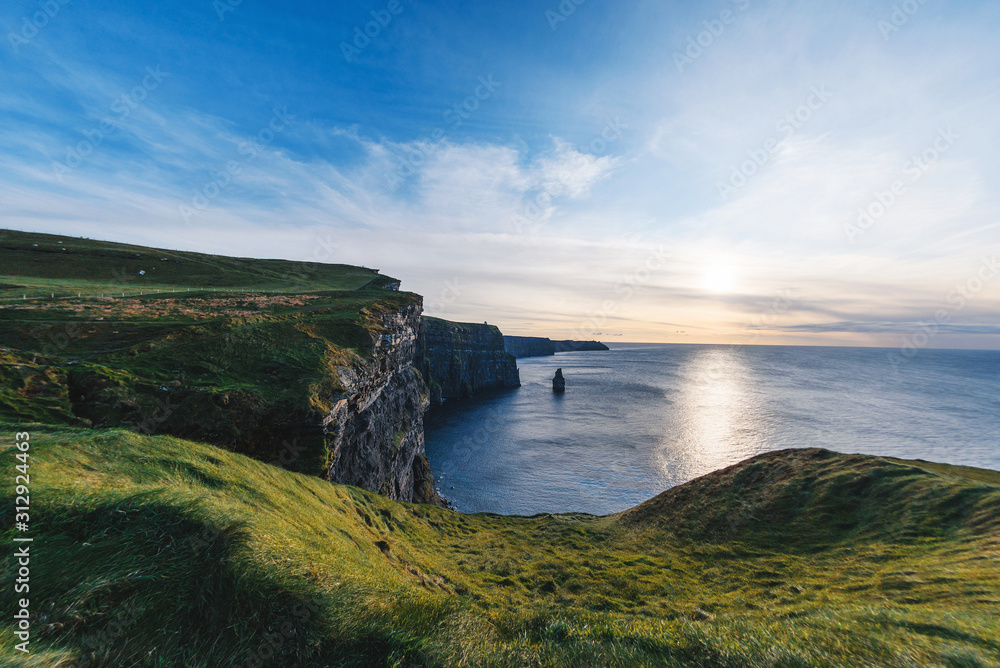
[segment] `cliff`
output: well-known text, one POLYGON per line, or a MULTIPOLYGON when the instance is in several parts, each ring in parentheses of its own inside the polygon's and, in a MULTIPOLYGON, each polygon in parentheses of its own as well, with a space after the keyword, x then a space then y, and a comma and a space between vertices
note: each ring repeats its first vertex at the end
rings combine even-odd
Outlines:
POLYGON ((483 324, 457 323, 429 317, 424 317, 413 365, 418 369, 428 386, 432 403, 440 404, 443 400, 465 398, 483 390, 520 387, 520 380, 515 357, 505 350, 505 338, 497 327, 483 324))
MULTIPOLYGON (((214 363, 239 357, 265 369, 293 371, 271 389, 252 383, 248 373, 237 374, 242 387, 229 387, 218 378, 209 388, 190 376, 163 386, 134 375, 121 366, 82 364, 68 372, 68 388, 73 414, 97 427, 127 427, 143 433, 163 433, 217 445, 288 469, 371 490, 398 501, 434 502, 433 481, 424 457, 423 414, 426 407, 425 388, 411 364, 420 326, 420 304, 406 299, 401 303, 375 302, 362 310, 368 328, 355 334, 366 337, 371 348, 353 356, 335 348, 329 334, 322 336, 325 318, 322 313, 301 317, 292 331, 272 323, 259 325, 246 340, 233 342, 231 351, 214 350, 214 363), (280 351, 316 365, 315 375, 289 368, 280 351), (286 347, 271 351, 261 346, 262 339, 275 337, 284 332, 286 347)), ((156 362, 179 365, 187 347, 173 350, 156 362)), ((137 351, 137 361, 148 364, 152 361, 137 351)), ((152 348, 163 348, 162 340, 145 344, 152 348)), ((202 347, 211 350, 212 342, 204 341, 202 347)))
POLYGON ((504 336, 504 341, 507 352, 518 358, 546 356, 555 354, 555 348, 551 340, 544 338, 534 337, 504 336))
POLYGON ((534 337, 504 336, 505 348, 517 358, 533 357, 553 355, 557 352, 586 351, 609 351, 608 347, 602 343, 595 341, 576 341, 568 340, 554 341, 547 338, 534 337))
POLYGON ((101 428, 123 427, 142 434, 165 434, 215 445, 290 470, 368 489, 399 501, 434 502, 438 500, 424 452, 423 421, 427 391, 412 365, 420 330, 421 298, 398 290, 398 281, 363 268, 229 259, 45 235, 18 234, 6 238, 0 248, 0 263, 27 286, 36 277, 71 277, 72 295, 29 294, 27 299, 0 301, 0 417, 16 422, 53 422, 101 428), (121 275, 157 262, 159 284, 117 286, 114 299, 100 277, 121 275), (197 267, 214 265, 214 275, 192 275, 228 286, 209 289, 183 287, 184 266, 197 267), (242 283, 269 280, 267 292, 242 283), (307 290, 299 289, 303 281, 312 282, 307 290))
POLYGON ((552 341, 555 352, 591 351, 608 351, 611 349, 604 344, 597 341, 579 341, 565 340, 563 341, 552 341))
POLYGON ((346 368, 340 373, 344 389, 333 398, 333 407, 323 421, 329 464, 324 476, 332 482, 352 485, 377 492, 394 500, 434 502, 436 497, 432 475, 424 454, 423 414, 428 402, 421 379, 412 366, 421 329, 421 307, 413 305, 383 313, 380 318, 382 330, 377 339, 369 362, 356 369, 346 368))

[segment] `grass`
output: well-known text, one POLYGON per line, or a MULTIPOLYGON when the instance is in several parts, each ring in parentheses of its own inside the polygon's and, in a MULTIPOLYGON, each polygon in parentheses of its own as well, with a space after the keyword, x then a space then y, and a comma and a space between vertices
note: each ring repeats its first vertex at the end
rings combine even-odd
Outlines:
MULTIPOLYGON (((31 428, 32 531, 38 556, 31 563, 35 665, 156 666, 298 665, 393 666, 680 666, 1000 666, 1000 473, 809 450, 772 453, 697 480, 618 516, 545 515, 528 518, 461 514, 441 508, 396 503, 370 493, 283 470, 210 446, 169 437, 37 425, 31 428)), ((13 451, 1 452, 4 508, 12 508, 13 451)), ((6 665, 33 665, 4 644, 0 660, 6 665)), ((11 592, 12 571, 6 571, 3 591, 11 592)))
POLYGON ((298 454, 289 467, 321 475, 329 457, 320 425, 342 387, 339 370, 358 366, 369 360, 375 339, 383 332, 382 315, 420 304, 419 296, 385 289, 397 281, 366 268, 269 260, 247 260, 21 232, 0 230, 0 320, 0 418, 80 426, 127 427, 143 433, 165 433, 221 445, 272 462, 294 443, 298 454), (4 301, 4 292, 25 296, 4 301))
POLYGON ((305 453, 294 462, 297 470, 319 473, 326 459, 325 442, 318 426, 342 387, 338 370, 362 365, 372 353, 374 339, 382 332, 381 315, 419 302, 415 295, 379 290, 283 295, 280 303, 257 293, 183 299, 159 296, 120 300, 115 304, 84 304, 83 310, 42 308, 30 301, 12 308, 0 308, 0 346, 0 376, 6 381, 0 389, 0 415, 12 420, 132 428, 145 433, 167 433, 226 446, 271 462, 284 442, 300 440, 305 453), (126 314, 100 320, 94 315, 96 306, 124 310, 126 314), (232 312, 246 303, 264 304, 254 316, 232 312), (175 314, 181 310, 202 310, 201 314, 175 314))
POLYGON ((0 298, 19 299, 22 295, 47 297, 54 291, 60 296, 74 296, 78 293, 87 294, 136 293, 140 291, 202 289, 250 291, 275 291, 356 290, 369 285, 380 287, 397 282, 371 269, 346 265, 238 258, 160 249, 72 237, 4 230, 0 230, 0 298))

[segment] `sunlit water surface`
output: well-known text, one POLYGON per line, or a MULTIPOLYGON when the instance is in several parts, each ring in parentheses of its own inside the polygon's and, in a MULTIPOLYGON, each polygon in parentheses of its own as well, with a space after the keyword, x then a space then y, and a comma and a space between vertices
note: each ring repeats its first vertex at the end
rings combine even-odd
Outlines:
POLYGON ((795 447, 823 447, 842 452, 874 454, 1000 469, 1000 352, 924 350, 897 370, 890 364, 887 350, 832 348, 619 344, 611 352, 582 352, 519 360, 523 387, 450 404, 427 415, 427 452, 441 491, 462 511, 519 514, 574 511, 603 514, 621 511, 676 485, 766 451, 795 447), (568 384, 565 395, 553 394, 550 379, 562 367, 568 384))

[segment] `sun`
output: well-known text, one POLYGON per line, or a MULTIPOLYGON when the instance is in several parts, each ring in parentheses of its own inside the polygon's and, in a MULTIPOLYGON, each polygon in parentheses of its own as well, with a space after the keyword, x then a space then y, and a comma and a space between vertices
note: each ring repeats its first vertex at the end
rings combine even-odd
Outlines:
POLYGON ((734 270, 729 266, 716 264, 706 267, 704 272, 702 285, 705 290, 716 293, 732 293, 735 287, 736 279, 734 270))

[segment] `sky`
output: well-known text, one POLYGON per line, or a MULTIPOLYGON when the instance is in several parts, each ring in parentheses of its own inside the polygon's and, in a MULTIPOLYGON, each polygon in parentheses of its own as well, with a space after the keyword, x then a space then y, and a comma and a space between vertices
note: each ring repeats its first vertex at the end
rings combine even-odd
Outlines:
POLYGON ((379 268, 425 298, 425 312, 448 319, 497 324, 507 334, 613 341, 884 346, 911 356, 923 348, 1000 348, 1000 60, 998 3, 933 0, 808 2, 737 0, 683 3, 666 0, 542 0, 498 2, 242 0, 133 2, 73 0, 10 0, 0 12, 0 227, 242 256, 343 263, 379 268))

